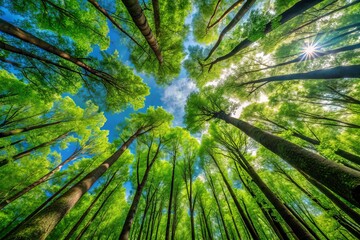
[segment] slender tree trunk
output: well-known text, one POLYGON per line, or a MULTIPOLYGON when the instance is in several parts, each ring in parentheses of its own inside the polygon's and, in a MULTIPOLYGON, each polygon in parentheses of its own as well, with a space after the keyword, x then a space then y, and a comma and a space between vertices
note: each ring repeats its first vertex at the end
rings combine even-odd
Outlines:
POLYGON ((207 29, 209 29, 209 27, 211 24, 212 19, 213 19, 216 14, 222 0, 218 0, 216 4, 213 12, 209 19, 207 26, 207 29))
MULTIPOLYGON (((145 208, 143 213, 142 220, 140 226, 138 235, 137 239, 140 240, 142 235, 144 225, 146 221, 145 222, 147 214, 147 213, 153 201, 152 201, 156 193, 156 189, 152 196, 148 195, 150 194, 150 190, 148 190, 147 198, 146 199, 145 208)), ((131 239, 133 239, 132 237, 131 239)))
POLYGON ((138 46, 145 52, 147 52, 146 51, 143 46, 136 41, 136 39, 135 39, 121 27, 119 23, 117 23, 115 19, 103 8, 101 7, 97 1, 93 0, 88 0, 89 3, 93 5, 96 9, 106 17, 119 31, 123 33, 128 37, 138 46))
POLYGON ((339 156, 343 157, 343 158, 348 160, 355 164, 360 165, 360 156, 354 154, 349 152, 342 149, 337 149, 334 153, 338 155, 339 156))
POLYGON ((180 190, 178 189, 177 188, 175 195, 173 211, 172 227, 171 234, 171 240, 175 240, 176 231, 178 222, 177 213, 179 205, 179 195, 180 190))
POLYGON ((199 202, 201 211, 205 224, 206 229, 208 234, 207 234, 210 240, 212 240, 213 239, 212 234, 211 227, 209 221, 208 222, 207 216, 205 212, 205 209, 201 200, 199 202))
MULTIPOLYGON (((301 218, 299 214, 290 207, 288 206, 286 206, 289 212, 291 212, 292 215, 296 218, 298 222, 302 224, 305 229, 313 236, 311 239, 321 240, 321 239, 316 233, 304 220, 304 219, 301 218)), ((300 238, 301 240, 301 236, 299 236, 300 238)), ((303 238, 306 239, 308 238, 303 238)))
MULTIPOLYGON (((295 17, 303 13, 314 6, 323 1, 324 0, 301 0, 295 4, 290 8, 285 11, 281 14, 276 17, 276 19, 280 19, 279 24, 280 25, 282 25, 289 21, 295 17)), ((235 55, 242 50, 250 46, 254 41, 255 40, 249 40, 251 39, 247 38, 242 41, 232 50, 228 53, 220 57, 219 57, 210 63, 210 67, 215 64, 221 61, 228 59, 233 56, 235 55)), ((263 33, 265 35, 269 33, 273 30, 274 30, 272 21, 271 21, 266 24, 265 29, 263 33)))
POLYGON ((212 178, 210 174, 208 174, 209 178, 209 182, 212 192, 214 198, 219 212, 221 221, 223 225, 225 233, 227 240, 230 240, 230 238, 228 230, 226 225, 227 225, 224 219, 223 214, 219 200, 216 192, 214 184, 212 178))
POLYGON ((204 59, 205 61, 211 57, 211 56, 220 44, 222 40, 226 34, 227 33, 236 26, 236 25, 243 17, 246 14, 256 1, 257 0, 247 0, 234 17, 231 21, 221 32, 217 41, 212 48, 209 53, 207 57, 204 59))
MULTIPOLYGON (((261 202, 253 190, 248 185, 241 176, 240 172, 237 165, 238 164, 235 160, 235 168, 238 176, 243 185, 249 194, 255 199, 258 206, 261 210, 268 222, 280 240, 289 240, 289 238, 285 230, 279 221, 279 219, 273 215, 272 208, 270 208, 266 207, 266 202, 265 204, 261 202)), ((290 233, 295 237, 296 237, 292 230, 290 228, 290 233)))
POLYGON ((169 201, 168 210, 167 219, 166 230, 165 239, 168 240, 169 240, 170 236, 170 232, 171 218, 172 202, 173 198, 173 192, 175 180, 175 176, 176 160, 176 151, 174 152, 173 161, 172 176, 171 181, 170 192, 169 201))
POLYGON ((71 62, 85 70, 108 82, 111 77, 107 74, 103 72, 97 70, 89 66, 77 58, 72 56, 68 53, 63 51, 52 45, 17 27, 2 19, 0 19, 0 31, 10 35, 23 41, 27 42, 36 46, 48 52, 58 56, 66 60, 71 62))
MULTIPOLYGON (((155 154, 149 165, 148 164, 140 184, 137 186, 135 194, 132 203, 128 212, 121 232, 119 238, 121 240, 127 240, 129 237, 130 232, 131 228, 137 209, 139 203, 141 198, 141 195, 146 183, 151 169, 160 151, 160 143, 158 146, 155 154)), ((150 148, 149 151, 151 150, 150 148)))
MULTIPOLYGON (((214 23, 208 25, 208 29, 209 29, 213 27, 223 20, 230 12, 242 4, 244 0, 238 0, 227 9, 214 23)), ((209 22, 210 24, 210 21, 209 22)))
POLYGON ((141 133, 142 129, 140 128, 112 155, 99 166, 88 174, 81 180, 60 197, 47 207, 41 210, 38 214, 28 221, 23 223, 15 233, 11 235, 8 239, 45 239, 51 232, 57 224, 74 206, 79 200, 90 188, 118 159, 126 150, 130 145, 141 133))
POLYGON ((290 32, 290 34, 295 32, 315 22, 319 21, 319 20, 332 14, 347 8, 356 4, 360 2, 360 0, 356 0, 352 2, 336 9, 328 12, 327 13, 320 16, 316 17, 315 18, 300 26, 294 29, 290 32))
POLYGON ((69 232, 64 239, 65 240, 67 240, 71 238, 73 234, 77 231, 78 228, 85 218, 96 204, 98 200, 102 195, 108 187, 114 178, 117 172, 114 172, 114 173, 107 183, 104 185, 102 189, 93 200, 89 206, 81 216, 80 218, 72 228, 69 232))
POLYGON ((30 126, 16 129, 5 132, 0 132, 0 138, 2 138, 10 136, 14 136, 14 135, 26 132, 33 130, 39 129, 47 127, 56 125, 61 123, 64 121, 57 121, 55 122, 49 123, 37 125, 30 126))
POLYGON ((156 38, 157 37, 161 36, 160 35, 160 30, 161 32, 160 25, 161 21, 160 20, 160 12, 159 1, 157 0, 152 0, 153 12, 154 19, 155 25, 156 38))
POLYGON ((78 240, 82 237, 89 227, 90 225, 98 215, 102 209, 103 209, 109 198, 110 198, 117 188, 116 186, 106 197, 102 202, 102 204, 100 206, 89 221, 86 224, 79 234, 77 235, 76 240, 78 240))
POLYGON ((160 64, 163 62, 163 58, 160 49, 159 45, 155 37, 152 33, 152 31, 149 25, 141 7, 138 1, 139 0, 122 0, 122 1, 130 14, 134 22, 140 31, 155 54, 160 64))
POLYGON ((245 226, 253 239, 259 239, 259 236, 256 230, 253 226, 249 219, 247 217, 244 211, 241 206, 240 202, 239 202, 235 193, 227 179, 224 174, 213 155, 210 155, 218 169, 227 188, 231 196, 240 215, 245 224, 245 226))
POLYGON ((0 209, 4 208, 6 206, 15 200, 28 192, 37 186, 41 184, 46 181, 58 171, 60 170, 62 166, 63 166, 67 163, 77 158, 77 154, 78 152, 76 151, 64 161, 57 166, 52 170, 50 172, 43 176, 39 179, 21 190, 17 193, 4 200, 4 201, 0 203, 0 209))
POLYGON ((285 75, 275 76, 269 77, 238 84, 241 86, 252 84, 274 82, 280 81, 299 80, 325 79, 352 78, 359 78, 360 74, 360 65, 352 65, 350 66, 340 66, 333 68, 317 70, 312 71, 304 73, 298 73, 285 75))
POLYGON ((328 187, 335 192, 349 201, 360 207, 360 173, 354 170, 331 161, 322 157, 286 140, 266 132, 243 121, 229 116, 223 112, 219 112, 216 117, 223 120, 228 123, 233 125, 238 128, 251 138, 258 142, 271 151, 279 156, 290 164, 295 168, 302 171, 312 177, 316 179, 321 183, 328 187))
MULTIPOLYGON (((2 160, 0 160, 0 167, 1 167, 9 163, 12 158, 14 162, 15 161, 29 155, 34 151, 44 147, 49 146, 66 137, 69 133, 69 131, 47 142, 45 142, 36 146, 32 148, 17 154, 16 155, 6 159, 2 160)), ((0 210, 8 204, 6 201, 0 204, 0 210), (4 204, 6 205, 3 205, 4 204)), ((12 200, 12 201, 16 199, 16 198, 12 200)), ((10 200, 9 204, 11 202, 10 200)))
POLYGON ((237 238, 240 239, 241 239, 241 235, 236 223, 233 212, 232 211, 231 207, 225 192, 223 188, 222 187, 222 191, 225 198, 225 200, 227 204, 232 220, 237 234, 237 238))
POLYGON ((352 219, 357 223, 360 223, 360 214, 355 211, 351 208, 328 189, 319 182, 308 175, 307 174, 303 174, 308 181, 312 184, 327 197, 340 209, 352 219))
MULTIPOLYGON (((281 201, 262 180, 253 168, 247 161, 243 155, 239 151, 238 153, 239 159, 246 167, 245 171, 249 174, 251 178, 254 182, 264 194, 266 197, 276 209, 280 215, 286 222, 298 238, 304 237, 307 239, 313 239, 313 237, 295 217, 291 213, 281 201)), ((216 162, 215 158, 212 156, 213 160, 216 162)))

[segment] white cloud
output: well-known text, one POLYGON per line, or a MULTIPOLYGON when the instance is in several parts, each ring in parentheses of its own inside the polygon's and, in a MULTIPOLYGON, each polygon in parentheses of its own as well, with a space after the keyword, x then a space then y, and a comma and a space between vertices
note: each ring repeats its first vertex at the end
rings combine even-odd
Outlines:
POLYGON ((186 78, 182 78, 174 81, 173 83, 164 89, 164 93, 161 99, 164 104, 164 108, 168 111, 174 115, 174 125, 182 125, 183 121, 184 113, 185 115, 184 109, 188 95, 193 92, 197 90, 196 84, 191 80, 186 78))

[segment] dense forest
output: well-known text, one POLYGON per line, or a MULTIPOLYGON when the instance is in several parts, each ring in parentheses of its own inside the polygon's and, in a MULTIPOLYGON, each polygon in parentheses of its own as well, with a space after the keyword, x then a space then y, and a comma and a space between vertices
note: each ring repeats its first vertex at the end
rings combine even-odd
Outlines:
POLYGON ((349 240, 360 238, 360 0, 78 0, 0 0, 0 239, 121 239, 179 239, 223 239, 280 239, 349 240))

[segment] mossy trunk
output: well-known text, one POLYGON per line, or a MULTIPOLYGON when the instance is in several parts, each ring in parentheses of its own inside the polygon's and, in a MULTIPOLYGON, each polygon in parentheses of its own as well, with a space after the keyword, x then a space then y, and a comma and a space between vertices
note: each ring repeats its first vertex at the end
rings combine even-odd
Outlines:
POLYGON ((243 121, 232 117, 223 112, 220 112, 215 116, 236 127, 242 131, 247 135, 286 161, 295 168, 302 171, 326 186, 347 200, 360 207, 360 173, 354 170, 336 163, 303 148, 280 137, 271 134, 243 121))
POLYGON ((42 210, 30 220, 23 223, 21 227, 13 234, 5 239, 39 239, 43 240, 48 236, 58 223, 74 206, 79 200, 90 188, 119 158, 136 138, 140 135, 141 129, 139 129, 136 133, 129 138, 116 152, 95 169, 88 174, 81 180, 60 197, 51 204, 42 210))

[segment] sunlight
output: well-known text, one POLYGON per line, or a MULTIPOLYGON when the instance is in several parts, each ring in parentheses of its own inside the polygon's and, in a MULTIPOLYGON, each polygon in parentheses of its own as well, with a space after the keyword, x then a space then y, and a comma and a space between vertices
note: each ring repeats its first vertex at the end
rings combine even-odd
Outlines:
POLYGON ((319 46, 316 42, 310 42, 312 43, 307 43, 303 48, 302 50, 302 54, 303 56, 301 60, 307 60, 315 57, 319 51, 320 47, 319 46))

